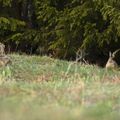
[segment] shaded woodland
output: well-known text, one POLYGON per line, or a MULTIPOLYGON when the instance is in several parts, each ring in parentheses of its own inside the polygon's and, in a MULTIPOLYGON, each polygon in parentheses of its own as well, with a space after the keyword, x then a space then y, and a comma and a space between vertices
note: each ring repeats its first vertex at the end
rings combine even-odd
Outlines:
MULTIPOLYGON (((51 54, 52 56, 57 58, 70 60, 75 59, 77 50, 81 50, 84 51, 86 61, 97 64, 104 65, 107 59, 108 59, 109 51, 113 52, 114 51, 120 48, 120 0, 0 0, 0 41, 6 45, 6 52, 15 52, 31 54, 43 55, 47 54, 47 55, 51 54)), ((120 65, 120 52, 116 56, 116 60, 120 65)))

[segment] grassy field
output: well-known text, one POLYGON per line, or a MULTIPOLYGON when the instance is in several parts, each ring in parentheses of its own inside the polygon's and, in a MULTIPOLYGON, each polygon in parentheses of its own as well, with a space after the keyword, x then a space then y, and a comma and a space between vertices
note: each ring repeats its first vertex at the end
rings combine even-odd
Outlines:
POLYGON ((11 65, 4 67, 0 68, 0 120, 102 120, 119 120, 120 118, 120 71, 111 70, 107 70, 102 68, 98 68, 97 66, 87 65, 81 65, 80 63, 74 64, 70 62, 54 59, 44 56, 45 57, 18 55, 10 55, 13 61, 11 65))

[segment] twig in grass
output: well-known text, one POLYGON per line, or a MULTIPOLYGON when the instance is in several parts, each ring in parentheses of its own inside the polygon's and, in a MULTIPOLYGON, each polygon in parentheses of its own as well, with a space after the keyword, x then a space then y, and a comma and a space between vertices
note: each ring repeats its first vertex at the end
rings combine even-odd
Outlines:
POLYGON ((65 76, 68 74, 73 64, 76 64, 76 68, 75 66, 76 70, 75 68, 75 73, 77 73, 77 63, 80 61, 83 61, 81 63, 85 62, 83 63, 88 64, 85 60, 84 58, 86 54, 85 53, 83 50, 79 49, 76 53, 76 58, 75 62, 70 63, 65 74, 65 76))

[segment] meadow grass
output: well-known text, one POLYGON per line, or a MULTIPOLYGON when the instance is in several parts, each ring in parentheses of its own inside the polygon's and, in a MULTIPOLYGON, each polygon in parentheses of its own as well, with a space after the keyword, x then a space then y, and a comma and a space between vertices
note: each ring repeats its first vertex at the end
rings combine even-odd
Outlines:
POLYGON ((39 57, 41 56, 36 56, 18 55, 12 54, 10 56, 13 61, 11 65, 4 67, 0 68, 0 120, 48 120, 90 120, 119 120, 120 116, 120 71, 110 70, 106 70, 106 69, 91 65, 86 65, 78 63, 75 64, 71 62, 55 59, 45 56, 39 57))

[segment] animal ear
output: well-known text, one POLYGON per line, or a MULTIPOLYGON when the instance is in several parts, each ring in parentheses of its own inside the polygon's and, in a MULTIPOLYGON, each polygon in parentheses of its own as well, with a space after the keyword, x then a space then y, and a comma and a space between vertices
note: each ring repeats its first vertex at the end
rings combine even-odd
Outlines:
POLYGON ((113 52, 113 56, 115 57, 115 56, 120 50, 120 49, 117 49, 117 50, 113 52))
POLYGON ((109 53, 109 58, 113 57, 112 56, 112 53, 110 51, 109 53))

